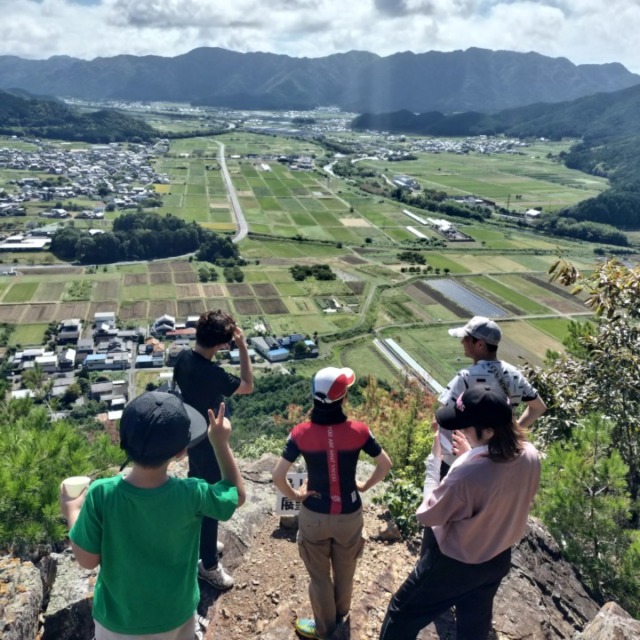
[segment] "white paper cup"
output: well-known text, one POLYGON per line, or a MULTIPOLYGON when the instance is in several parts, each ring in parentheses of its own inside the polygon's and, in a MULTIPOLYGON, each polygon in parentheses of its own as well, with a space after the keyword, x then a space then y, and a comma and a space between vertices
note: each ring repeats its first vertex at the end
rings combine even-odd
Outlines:
POLYGON ((65 479, 62 483, 67 496, 71 498, 77 498, 82 492, 91 483, 91 478, 87 476, 74 476, 65 479))

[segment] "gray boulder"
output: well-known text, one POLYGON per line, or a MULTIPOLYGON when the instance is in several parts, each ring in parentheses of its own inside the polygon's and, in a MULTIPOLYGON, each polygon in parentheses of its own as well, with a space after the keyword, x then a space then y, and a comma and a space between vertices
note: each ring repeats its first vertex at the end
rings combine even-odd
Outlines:
POLYGON ((51 588, 49 601, 43 616, 44 626, 42 634, 42 640, 90 640, 93 636, 94 627, 91 612, 93 591, 98 573, 98 569, 92 571, 84 569, 78 564, 69 549, 63 554, 51 554, 51 558, 55 564, 55 579, 51 588))
POLYGON ((35 637, 38 630, 40 613, 44 599, 44 591, 43 582, 39 569, 30 561, 25 561, 8 555, 0 557, 0 637, 4 640, 30 640, 35 637))
POLYGON ((578 633, 574 636, 573 640, 638 640, 640 637, 640 621, 633 618, 617 604, 613 602, 609 602, 602 607, 593 620, 586 626, 582 632, 578 633))

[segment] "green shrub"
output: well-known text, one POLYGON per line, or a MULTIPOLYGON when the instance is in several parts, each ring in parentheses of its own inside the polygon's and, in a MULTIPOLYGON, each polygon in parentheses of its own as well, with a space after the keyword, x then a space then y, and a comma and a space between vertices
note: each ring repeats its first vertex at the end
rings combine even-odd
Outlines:
POLYGON ((422 491, 412 480, 403 477, 402 471, 398 472, 392 472, 387 480, 387 488, 382 494, 373 498, 374 503, 385 505, 388 509, 395 523, 404 537, 412 537, 419 532, 420 526, 416 518, 415 513, 422 500, 422 491))
POLYGON ((2 406, 3 419, 0 425, 0 550, 18 550, 32 544, 55 544, 65 538, 67 531, 59 512, 59 484, 65 477, 73 475, 95 475, 96 469, 105 469, 121 460, 123 453, 109 441, 106 435, 100 434, 91 441, 69 423, 64 421, 51 422, 47 408, 35 405, 29 400, 14 400, 2 406))
POLYGON ((262 434, 257 437, 247 441, 242 442, 236 451, 237 456, 241 458, 253 460, 258 459, 267 452, 276 455, 280 455, 284 446, 284 441, 282 437, 271 435, 262 434))
POLYGON ((600 415, 590 415, 575 427, 571 441, 555 443, 549 448, 543 469, 542 481, 536 510, 559 543, 565 557, 577 567, 593 593, 603 601, 614 599, 635 616, 640 612, 640 539, 637 532, 627 528, 632 503, 626 487, 626 478, 629 468, 624 464, 618 451, 612 448, 612 433, 615 425, 600 415))

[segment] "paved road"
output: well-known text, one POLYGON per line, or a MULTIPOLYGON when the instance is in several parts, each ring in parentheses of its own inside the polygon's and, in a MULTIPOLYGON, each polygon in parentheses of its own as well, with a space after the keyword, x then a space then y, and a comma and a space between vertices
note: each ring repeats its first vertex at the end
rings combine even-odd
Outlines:
POLYGON ((216 141, 219 147, 218 159, 223 179, 231 202, 233 215, 237 225, 236 235, 232 238, 232 242, 237 243, 241 241, 248 234, 248 226, 238 199, 236 192, 226 165, 224 152, 225 146, 222 142, 216 141))

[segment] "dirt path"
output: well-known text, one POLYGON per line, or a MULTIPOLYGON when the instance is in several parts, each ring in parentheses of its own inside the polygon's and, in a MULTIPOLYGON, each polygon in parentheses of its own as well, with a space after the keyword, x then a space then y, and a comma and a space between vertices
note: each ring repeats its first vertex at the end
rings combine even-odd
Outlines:
MULTIPOLYGON (((293 640, 297 637, 292 627, 296 617, 308 617, 312 616, 308 598, 308 576, 299 556, 295 539, 296 531, 280 529, 278 517, 274 515, 266 518, 256 535, 240 566, 233 572, 237 586, 216 601, 211 623, 206 636, 206 640, 243 640, 254 638, 265 640, 293 640)), ((415 561, 417 550, 416 543, 390 542, 382 539, 380 534, 388 528, 375 506, 365 506, 365 530, 368 540, 356 572, 353 601, 349 623, 339 626, 333 636, 333 640, 377 638, 391 594, 408 574, 415 561)))

